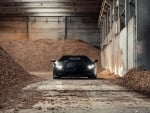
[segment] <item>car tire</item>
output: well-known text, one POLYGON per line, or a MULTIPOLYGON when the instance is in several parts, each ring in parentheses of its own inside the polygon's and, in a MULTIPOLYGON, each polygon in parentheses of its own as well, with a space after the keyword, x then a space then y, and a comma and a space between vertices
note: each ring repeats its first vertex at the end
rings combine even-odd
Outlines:
POLYGON ((96 76, 94 75, 92 75, 87 78, 91 79, 96 79, 96 76))
POLYGON ((60 79, 62 77, 55 76, 54 79, 60 79))
POLYGON ((53 75, 53 79, 60 79, 62 77, 55 75, 53 75))
POLYGON ((61 77, 57 75, 53 72, 53 79, 57 79, 61 78, 61 77))

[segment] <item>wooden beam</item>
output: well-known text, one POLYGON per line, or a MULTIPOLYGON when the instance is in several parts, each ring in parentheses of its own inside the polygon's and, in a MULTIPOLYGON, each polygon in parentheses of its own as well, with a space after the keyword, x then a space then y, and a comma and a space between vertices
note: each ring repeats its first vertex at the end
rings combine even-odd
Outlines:
POLYGON ((12 17, 10 16, 15 17, 27 17, 25 16, 34 17, 60 17, 69 16, 84 17, 97 17, 98 15, 98 13, 92 13, 94 12, 88 13, 90 12, 86 13, 0 13, 0 17, 5 17, 9 16, 12 17))

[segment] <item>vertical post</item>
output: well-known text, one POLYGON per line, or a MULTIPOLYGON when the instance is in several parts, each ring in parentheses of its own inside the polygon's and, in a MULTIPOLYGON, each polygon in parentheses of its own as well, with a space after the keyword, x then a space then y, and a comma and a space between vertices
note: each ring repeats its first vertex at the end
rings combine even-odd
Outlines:
POLYGON ((117 0, 118 6, 118 32, 116 33, 120 33, 121 29, 120 28, 120 11, 121 13, 120 8, 120 0, 117 0))
POLYGON ((115 0, 113 0, 113 23, 115 20, 115 0))
POLYGON ((105 39, 104 42, 106 40, 107 32, 107 17, 106 15, 105 22, 105 39))
POLYGON ((111 31, 112 27, 112 12, 113 8, 112 10, 112 4, 110 4, 110 26, 109 31, 111 31))
POLYGON ((64 39, 67 39, 67 26, 68 22, 66 21, 68 21, 68 17, 66 15, 65 20, 65 32, 64 39))
POLYGON ((125 0, 125 19, 126 33, 126 71, 128 71, 128 0, 125 0))
MULTIPOLYGON (((107 21, 106 25, 107 23, 107 35, 105 35, 108 36, 109 30, 109 11, 107 11, 106 20, 107 18, 106 22, 107 21)), ((107 37, 107 41, 108 41, 108 37, 107 37)))
POLYGON ((135 61, 134 59, 135 63, 136 64, 134 64, 136 68, 138 67, 137 60, 137 56, 138 58, 137 53, 137 47, 138 33, 138 19, 139 15, 138 11, 139 1, 137 0, 135 0, 135 19, 136 17, 135 22, 135 42, 134 51, 135 51, 134 55, 135 59, 134 57, 135 61))
POLYGON ((30 30, 31 28, 30 19, 31 18, 27 17, 27 40, 30 40, 30 30))

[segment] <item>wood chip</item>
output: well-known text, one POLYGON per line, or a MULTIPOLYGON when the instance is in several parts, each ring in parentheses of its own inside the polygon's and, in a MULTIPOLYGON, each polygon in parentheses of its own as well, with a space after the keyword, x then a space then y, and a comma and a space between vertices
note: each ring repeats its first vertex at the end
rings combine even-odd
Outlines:
POLYGON ((129 71, 123 78, 121 78, 117 79, 117 83, 118 83, 129 88, 137 91, 148 95, 150 96, 150 71, 145 71, 141 69, 137 69, 135 68, 130 70, 129 71))
POLYGON ((11 100, 11 98, 17 98, 17 95, 22 88, 28 84, 34 81, 35 79, 35 82, 37 78, 31 75, 23 69, 20 65, 16 63, 13 59, 5 50, 0 47, 0 104, 5 104, 3 103, 11 100))
MULTIPOLYGON (((51 59, 57 59, 63 55, 85 55, 92 59, 93 60, 98 59, 100 64, 100 51, 101 50, 97 49, 89 44, 79 40, 75 40, 67 39, 65 41, 63 40, 46 40, 28 41, 6 41, 0 42, 0 45, 14 58, 16 62, 22 66, 28 71, 32 72, 43 71, 48 71, 52 70, 52 66, 51 59)), ((100 67, 100 65, 98 66, 100 67)))

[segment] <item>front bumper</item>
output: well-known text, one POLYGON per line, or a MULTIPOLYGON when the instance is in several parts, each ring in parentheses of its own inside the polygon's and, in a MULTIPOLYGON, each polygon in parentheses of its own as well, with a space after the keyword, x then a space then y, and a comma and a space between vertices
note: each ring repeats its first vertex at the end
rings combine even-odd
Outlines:
POLYGON ((90 70, 86 69, 79 70, 71 69, 67 69, 63 70, 65 69, 59 70, 55 68, 53 71, 54 75, 61 77, 76 76, 74 77, 79 76, 84 77, 95 76, 94 71, 94 69, 90 70))

